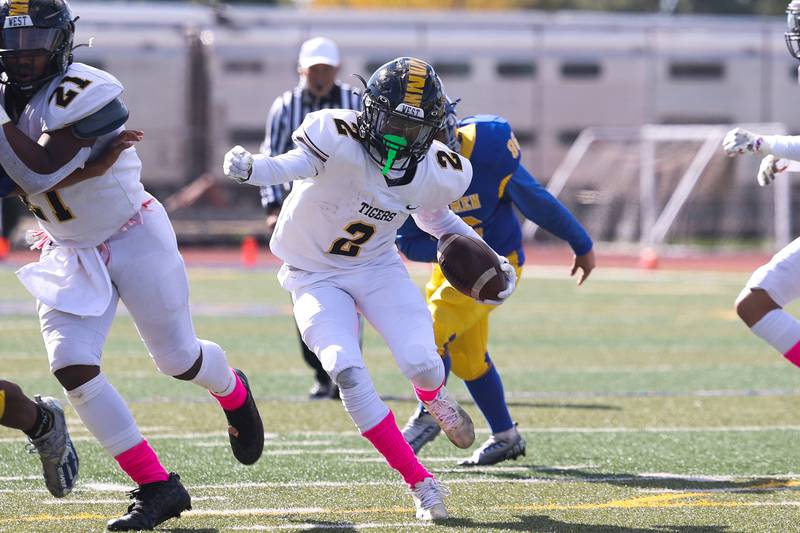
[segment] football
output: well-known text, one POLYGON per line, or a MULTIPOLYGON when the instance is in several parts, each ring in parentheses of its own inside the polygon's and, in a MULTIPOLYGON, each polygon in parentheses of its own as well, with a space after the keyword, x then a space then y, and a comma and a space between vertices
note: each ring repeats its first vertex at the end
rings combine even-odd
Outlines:
POLYGON ((498 300, 497 294, 506 289, 507 284, 496 253, 483 241, 469 236, 454 234, 445 234, 439 240, 437 246, 437 260, 446 279, 460 292, 477 300, 498 300))

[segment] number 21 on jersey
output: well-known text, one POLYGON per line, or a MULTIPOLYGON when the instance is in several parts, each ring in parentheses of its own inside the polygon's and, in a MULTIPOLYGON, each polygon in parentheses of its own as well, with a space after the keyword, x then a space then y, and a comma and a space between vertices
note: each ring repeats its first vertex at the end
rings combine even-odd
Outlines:
MULTIPOLYGON (((75 217, 67 206, 64 204, 58 191, 51 191, 44 194, 58 222, 65 222, 74 219, 75 217)), ((46 222, 50 221, 41 207, 31 204, 26 197, 22 196, 22 200, 31 212, 39 219, 46 222)))
POLYGON ((55 102, 58 107, 65 108, 78 96, 80 91, 84 89, 93 82, 88 80, 71 76, 64 76, 61 83, 50 96, 50 101, 55 100, 55 102), (76 88, 67 88, 68 84, 76 88))

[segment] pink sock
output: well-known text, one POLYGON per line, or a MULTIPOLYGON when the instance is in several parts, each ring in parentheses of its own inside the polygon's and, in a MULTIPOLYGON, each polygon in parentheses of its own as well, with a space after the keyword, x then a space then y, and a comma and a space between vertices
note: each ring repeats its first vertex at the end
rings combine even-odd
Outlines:
POLYGON ((418 399, 424 403, 428 403, 434 399, 435 399, 439 391, 444 385, 444 382, 439 387, 432 391, 427 391, 414 386, 415 393, 418 399))
POLYGON ((114 457, 120 466, 137 485, 142 485, 155 482, 167 480, 169 476, 167 472, 161 464, 153 449, 145 439, 142 442, 120 454, 114 457))
POLYGON ((389 411, 388 415, 376 426, 361 434, 370 441, 373 445, 385 458, 390 466, 401 474, 405 482, 412 488, 419 482, 433 475, 421 464, 411 448, 402 435, 396 423, 393 413, 389 411))
POLYGON ((798 342, 784 354, 785 358, 795 365, 800 367, 800 342, 798 342))
POLYGON ((232 411, 237 409, 245 403, 247 396, 247 390, 238 375, 231 368, 230 370, 234 375, 236 382, 233 390, 229 395, 221 396, 211 393, 217 400, 223 409, 227 411, 232 411))

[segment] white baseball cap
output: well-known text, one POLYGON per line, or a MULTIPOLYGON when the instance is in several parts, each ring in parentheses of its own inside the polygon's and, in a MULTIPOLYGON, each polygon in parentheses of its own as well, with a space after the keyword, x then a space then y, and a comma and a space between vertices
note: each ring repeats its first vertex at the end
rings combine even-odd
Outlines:
POLYGON ((327 38, 321 37, 315 37, 304 42, 301 46, 298 61, 300 67, 305 69, 318 64, 330 65, 336 67, 340 66, 340 57, 338 48, 335 42, 327 38))

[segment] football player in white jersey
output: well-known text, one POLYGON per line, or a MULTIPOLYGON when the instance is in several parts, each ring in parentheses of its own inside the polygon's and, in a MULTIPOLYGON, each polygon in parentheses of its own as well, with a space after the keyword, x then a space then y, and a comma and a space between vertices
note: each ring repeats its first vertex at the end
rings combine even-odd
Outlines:
MULTIPOLYGON (((323 110, 309 114, 293 135, 297 148, 276 157, 250 154, 238 145, 225 155, 224 174, 239 181, 261 186, 297 180, 284 204, 270 243, 272 251, 284 261, 278 276, 282 287, 292 294, 295 320, 307 346, 312 349, 339 388, 342 402, 358 429, 402 476, 412 492, 418 519, 431 520, 446 518, 445 491, 406 443, 389 408, 379 397, 364 364, 359 345, 357 310, 371 323, 387 343, 399 367, 454 445, 465 449, 474 442, 474 429, 470 418, 443 386, 444 368, 436 350, 431 318, 420 292, 410 278, 394 243, 397 230, 410 214, 421 228, 438 238, 446 233, 478 235, 447 207, 464 193, 472 176, 470 162, 434 139, 445 117, 445 98, 441 82, 429 63, 405 56, 384 64, 366 82, 362 113, 349 110, 323 110)), ((515 288, 515 274, 505 258, 500 258, 509 284, 499 297, 504 300, 515 288)))
MULTIPOLYGON (((784 247, 766 264, 760 267, 753 273, 736 301, 737 314, 753 333, 764 340, 796 366, 800 366, 800 321, 784 310, 785 306, 800 297, 800 237, 784 247)), ((800 161, 800 136, 763 135, 740 128, 735 128, 727 133, 723 141, 723 148, 730 157, 746 153, 766 156, 762 159, 756 180, 762 187, 771 184, 778 174, 786 170, 790 160, 800 161)), ((794 0, 787 6, 789 28, 785 35, 789 51, 793 57, 800 59, 800 1, 794 0)))
POLYGON ((177 474, 167 472, 139 430, 126 403, 100 370, 103 346, 120 299, 124 302, 159 372, 200 385, 216 396, 228 420, 231 445, 237 460, 249 465, 257 460, 263 448, 263 427, 244 374, 229 367, 224 351, 213 342, 197 339, 190 315, 186 272, 171 224, 162 205, 144 190, 140 180, 141 163, 134 149, 124 151, 106 174, 56 190, 51 189, 103 150, 122 128, 129 115, 119 98, 124 87, 107 72, 71 61, 75 18, 65 0, 1 0, 0 5, 0 64, 4 73, 0 81, 0 165, 25 194, 28 205, 39 220, 41 259, 18 270, 19 279, 37 299, 38 314, 51 368, 84 424, 138 486, 127 514, 108 523, 109 531, 149 529, 191 507, 190 499, 177 474))

